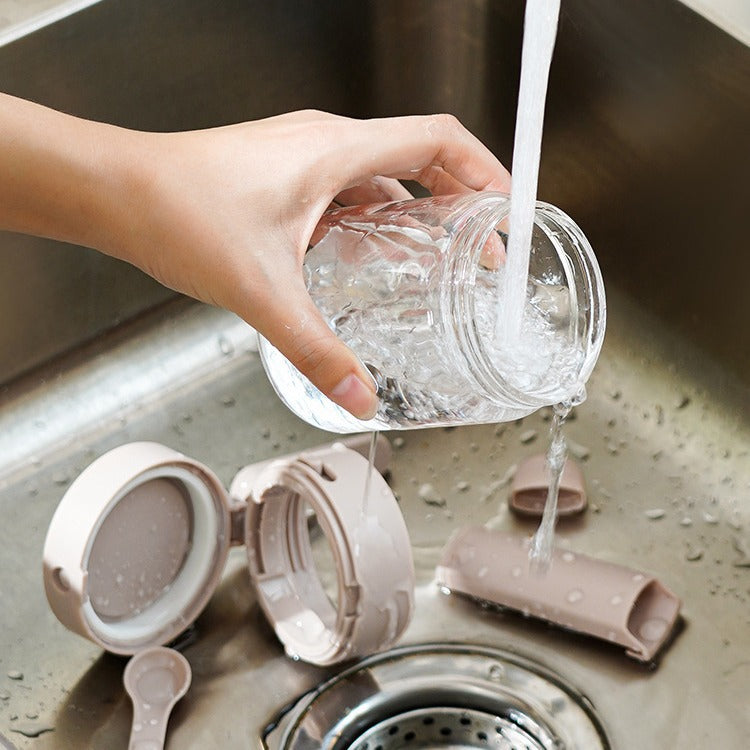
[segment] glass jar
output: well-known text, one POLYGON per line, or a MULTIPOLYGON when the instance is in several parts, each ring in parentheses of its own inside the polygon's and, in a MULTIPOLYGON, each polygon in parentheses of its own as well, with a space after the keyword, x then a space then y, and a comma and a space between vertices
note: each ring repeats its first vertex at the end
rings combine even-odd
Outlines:
POLYGON ((381 404, 373 419, 360 421, 324 396, 263 337, 259 348, 266 373, 283 402, 302 419, 324 430, 341 433, 511 421, 527 415, 543 406, 573 400, 581 393, 598 357, 604 336, 606 309, 603 281, 593 250, 578 226, 562 211, 544 202, 537 204, 524 312, 519 336, 503 336, 503 291, 510 199, 505 194, 483 192, 454 196, 439 196, 385 204, 334 209, 325 214, 303 263, 307 289, 330 327, 359 357, 375 379, 381 404))

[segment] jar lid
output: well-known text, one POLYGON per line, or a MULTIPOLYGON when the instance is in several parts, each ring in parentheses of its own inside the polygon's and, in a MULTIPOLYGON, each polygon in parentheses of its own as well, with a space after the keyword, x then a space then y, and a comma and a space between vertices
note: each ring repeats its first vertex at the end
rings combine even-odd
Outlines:
POLYGON ((146 647, 168 643, 188 627, 202 611, 219 582, 230 545, 231 515, 229 497, 215 474, 202 464, 158 443, 138 442, 119 446, 92 462, 70 486, 53 516, 44 545, 44 583, 48 601, 60 622, 111 652, 130 655, 146 647))
POLYGON ((402 635, 413 615, 415 575, 408 532, 396 498, 379 472, 372 471, 362 454, 340 443, 301 453, 295 457, 247 467, 239 472, 232 484, 231 495, 246 502, 246 533, 249 570, 262 608, 289 656, 319 665, 329 665, 391 647, 402 635), (330 597, 324 586, 312 552, 309 526, 312 511, 329 545, 335 566, 337 595, 330 597))

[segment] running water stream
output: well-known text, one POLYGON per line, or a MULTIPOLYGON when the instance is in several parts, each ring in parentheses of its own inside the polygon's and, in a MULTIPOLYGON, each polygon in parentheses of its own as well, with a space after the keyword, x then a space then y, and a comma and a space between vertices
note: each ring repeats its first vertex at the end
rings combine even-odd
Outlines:
POLYGON ((370 487, 371 483, 371 477, 374 469, 378 435, 379 431, 373 431, 370 437, 370 441, 368 457, 368 469, 366 475, 362 502, 361 507, 361 520, 363 521, 367 518, 368 512, 370 487))
POLYGON ((532 540, 529 552, 530 563, 532 570, 538 573, 546 573, 551 561, 554 543, 554 531, 556 522, 560 482, 567 457, 567 445, 562 428, 573 407, 583 402, 586 395, 584 388, 574 398, 556 405, 550 431, 550 444, 547 454, 548 492, 541 522, 532 540))
POLYGON ((556 37, 560 0, 526 0, 519 96, 515 129, 512 168, 512 190, 507 258, 503 295, 496 334, 506 344, 513 344, 518 337, 526 301, 529 262, 534 221, 545 105, 550 66, 556 37))
MULTIPOLYGON (((526 0, 520 86, 514 141, 512 172, 513 179, 506 267, 501 307, 498 312, 496 337, 507 346, 517 345, 526 303, 529 267, 536 203, 545 105, 551 61, 556 38, 561 0, 526 0)), ((563 432, 563 425, 573 406, 586 398, 583 389, 573 400, 556 405, 550 436, 550 445, 547 455, 548 493, 542 520, 530 547, 530 564, 536 572, 546 572, 552 556, 560 480, 567 456, 567 447, 563 432)))

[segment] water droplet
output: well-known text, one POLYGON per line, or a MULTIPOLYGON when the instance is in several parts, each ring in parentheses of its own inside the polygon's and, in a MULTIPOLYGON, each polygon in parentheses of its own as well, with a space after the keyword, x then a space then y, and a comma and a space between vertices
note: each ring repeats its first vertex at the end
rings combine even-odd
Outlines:
POLYGON ((530 429, 523 432, 519 437, 519 441, 523 444, 529 444, 537 438, 538 434, 537 430, 530 429))
POLYGON ((461 492, 465 492, 466 491, 470 488, 470 484, 468 481, 464 480, 459 480, 456 484, 456 489, 461 492))
POLYGON ((576 459, 583 461, 589 458, 590 454, 590 449, 586 446, 570 440, 567 441, 569 453, 576 459))
POLYGON ((640 582, 644 580, 645 579, 644 575, 640 573, 635 573, 632 578, 633 582, 640 582))
POLYGON ((221 352, 224 356, 229 356, 234 353, 234 346, 231 340, 225 336, 221 335, 218 340, 219 348, 221 352))
POLYGON ((7 677, 12 680, 16 681, 20 681, 24 679, 24 675, 21 671, 13 669, 7 672, 7 677))
POLYGON ((432 484, 428 483, 424 483, 419 487, 418 494, 420 498, 425 504, 440 507, 446 507, 447 501, 442 497, 440 495, 432 484))
POLYGON ((571 563, 575 561, 575 554, 571 552, 567 551, 563 553, 561 557, 563 561, 567 563, 571 563))
POLYGON ((639 629, 639 635, 645 640, 652 641, 656 641, 662 638, 665 634, 669 626, 668 622, 662 618, 654 617, 643 622, 639 629))
POLYGON ((450 595, 451 593, 451 589, 445 586, 440 586, 439 589, 440 593, 444 594, 445 595, 450 595))
POLYGON ((501 681, 505 674, 505 668, 501 664, 495 663, 490 666, 489 671, 489 675, 492 680, 497 681, 501 681))
POLYGON ((714 525, 718 523, 718 518, 712 514, 704 511, 703 516, 703 520, 708 524, 714 525))
POLYGON ((688 527, 692 525, 693 521, 690 517, 684 516, 680 521, 680 525, 684 527, 688 527))
POLYGON ((579 589, 571 589, 566 596, 566 600, 570 603, 577 603, 584 599, 584 593, 579 589))
POLYGON ((621 596, 619 595, 615 595, 610 599, 610 603, 615 606, 621 604, 623 600, 621 596))
POLYGON ((397 437, 393 439, 392 444, 394 448, 399 449, 403 448, 405 444, 405 441, 403 437, 399 436, 397 436, 397 437))
POLYGON ((650 520, 658 520, 664 517, 665 513, 664 509, 660 508, 652 508, 644 511, 644 515, 650 520))
POLYGON ((485 577, 488 571, 488 569, 485 565, 485 567, 480 568, 477 574, 479 578, 481 578, 485 577))
POLYGON ((522 573, 522 568, 519 566, 514 566, 511 571, 511 575, 516 578, 520 577, 522 573))

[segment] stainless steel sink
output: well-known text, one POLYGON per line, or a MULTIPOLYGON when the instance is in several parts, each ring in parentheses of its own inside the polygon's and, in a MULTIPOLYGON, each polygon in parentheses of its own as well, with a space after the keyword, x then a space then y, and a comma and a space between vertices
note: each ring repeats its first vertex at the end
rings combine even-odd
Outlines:
MULTIPOLYGON (((677 2, 566 1, 550 87, 539 196, 565 208, 585 230, 601 261, 609 298, 609 331, 588 394, 567 431, 587 477, 591 506, 583 518, 558 524, 561 545, 654 573, 683 599, 684 626, 655 669, 645 669, 611 645, 439 594, 432 578, 440 550, 453 528, 473 521, 530 535, 534 527, 506 512, 507 471, 524 456, 545 449, 549 415, 543 411, 515 424, 400 434, 390 474, 412 537, 418 580, 416 616, 403 641, 408 645, 448 642, 502 650, 557 674, 586 697, 613 748, 720 747, 741 750, 750 734, 747 698, 750 681, 750 297, 743 291, 750 271, 745 235, 750 167, 750 50, 677 2), (425 505, 420 488, 429 482, 446 506, 425 505)), ((126 746, 131 711, 121 683, 124 662, 63 630, 46 606, 41 579, 41 549, 51 514, 69 482, 97 455, 126 440, 157 439, 210 465, 226 484, 245 463, 327 441, 283 408, 262 374, 251 332, 230 315, 173 298, 130 269, 82 250, 6 235, 0 237, 4 267, 0 284, 0 353, 0 526, 0 732, 20 748, 113 748, 126 746)), ((105 0, 0 48, 0 88, 80 114, 144 128, 199 127, 309 106, 359 116, 447 110, 455 113, 509 164, 518 76, 521 5, 502 1, 332 3, 105 0)), ((169 748, 258 748, 266 725, 285 706, 335 673, 286 659, 252 595, 242 549, 235 549, 221 585, 184 645, 195 674, 191 690, 171 716, 169 748)))

